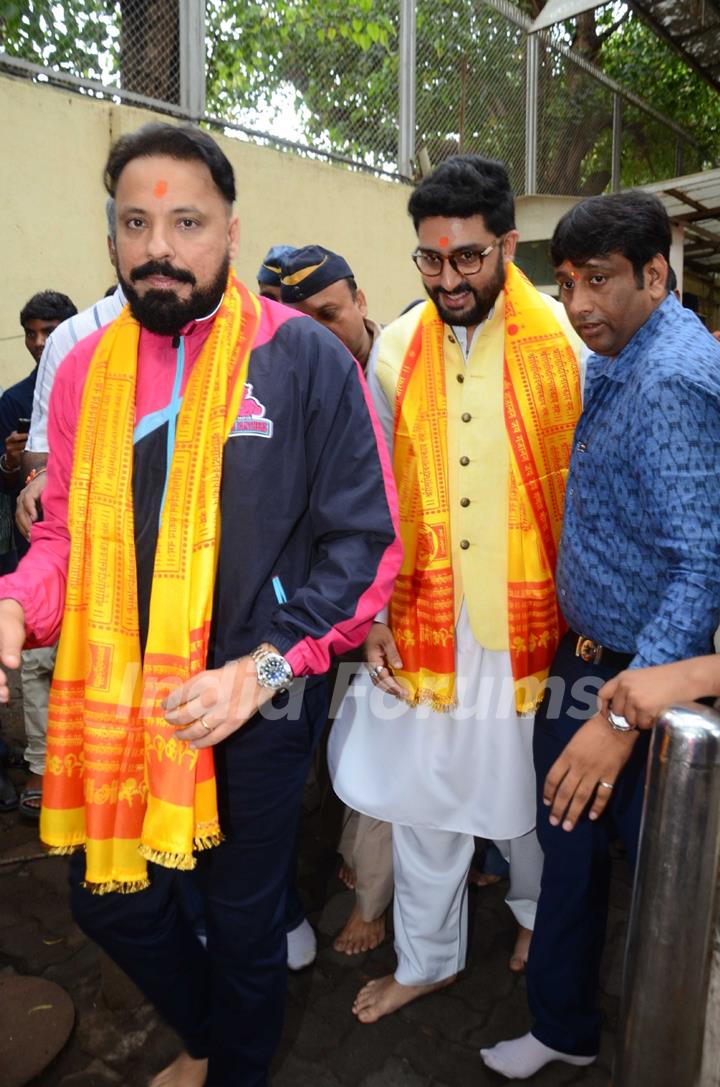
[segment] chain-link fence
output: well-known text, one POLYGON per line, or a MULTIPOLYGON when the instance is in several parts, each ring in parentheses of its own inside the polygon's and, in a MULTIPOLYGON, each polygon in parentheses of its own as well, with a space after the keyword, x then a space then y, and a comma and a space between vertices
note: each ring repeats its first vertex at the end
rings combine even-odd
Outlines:
POLYGON ((70 76, 95 92, 120 90, 151 100, 180 106, 180 20, 183 4, 175 0, 121 0, 117 3, 106 0, 74 0, 56 3, 51 0, 26 0, 22 3, 4 0, 0 7, 0 47, 8 58, 23 60, 43 68, 49 81, 59 74, 70 76))
POLYGON ((585 69, 554 49, 546 39, 539 40, 538 92, 537 192, 548 194, 594 194, 602 192, 610 183, 612 172, 612 139, 614 95, 608 86, 594 79, 585 69))
POLYGON ((699 166, 692 138, 543 34, 530 36, 528 20, 506 0, 374 0, 27 0, 2 0, 0 7, 0 68, 72 87, 81 92, 149 105, 179 116, 208 121, 235 135, 395 176, 407 176, 458 151, 478 152, 506 162, 516 193, 584 194, 669 176, 699 166), (400 127, 407 152, 399 162, 400 127), (415 34, 407 34, 410 10, 415 34), (677 155, 679 138, 685 157, 677 155))
POLYGON ((221 120, 278 139, 291 141, 329 156, 338 157, 379 170, 395 172, 397 157, 398 60, 399 11, 396 0, 385 0, 380 4, 365 0, 323 0, 314 4, 292 0, 282 3, 234 3, 230 0, 210 0, 207 6, 207 110, 221 120))
POLYGON ((501 159, 508 167, 515 193, 590 195, 614 187, 643 183, 676 173, 678 141, 685 149, 684 167, 700 168, 696 146, 687 132, 682 140, 680 129, 640 102, 631 91, 617 86, 580 57, 575 57, 550 34, 529 35, 529 21, 507 0, 417 0, 417 68, 416 145, 419 157, 433 164, 457 150, 473 151, 501 159))
POLYGON ((525 36, 522 30, 500 15, 488 5, 454 0, 417 0, 416 147, 433 165, 453 152, 479 153, 507 163, 515 191, 521 192, 524 184, 525 140, 525 77, 526 67, 525 36))

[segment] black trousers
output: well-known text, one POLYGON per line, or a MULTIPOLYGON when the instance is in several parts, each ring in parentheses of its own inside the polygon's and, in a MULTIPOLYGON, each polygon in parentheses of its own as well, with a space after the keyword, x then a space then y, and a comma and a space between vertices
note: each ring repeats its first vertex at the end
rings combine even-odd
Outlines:
POLYGON ((536 716, 533 745, 537 785, 537 833, 544 855, 541 892, 528 964, 528 999, 535 1022, 531 1032, 548 1047, 574 1055, 591 1056, 598 1053, 600 1040, 599 971, 606 929, 610 876, 609 843, 616 837, 623 839, 631 864, 636 862, 650 731, 641 733, 631 756, 619 776, 608 805, 600 819, 591 822, 585 813, 570 832, 551 826, 542 797, 543 781, 555 761, 585 720, 596 712, 597 704, 593 693, 618 670, 584 662, 574 654, 576 639, 566 636, 561 643, 552 666, 550 686, 536 716))
POLYGON ((308 686, 303 697, 291 694, 291 715, 268 720, 258 715, 215 749, 221 824, 226 840, 219 846, 199 855, 197 872, 202 890, 208 938, 206 951, 198 940, 182 903, 182 873, 150 865, 151 887, 137 894, 96 896, 83 889, 84 857, 76 854, 71 869, 71 904, 77 923, 122 967, 180 1036, 192 1057, 209 1057, 207 1087, 263 1087, 282 1029, 287 979, 285 918, 288 874, 297 831, 302 793, 314 747, 326 719, 325 684, 321 681, 308 686))

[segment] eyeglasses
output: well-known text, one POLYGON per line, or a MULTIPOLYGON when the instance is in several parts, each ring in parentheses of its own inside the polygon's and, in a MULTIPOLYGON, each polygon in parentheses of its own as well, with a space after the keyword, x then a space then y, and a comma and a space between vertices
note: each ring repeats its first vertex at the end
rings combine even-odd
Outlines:
POLYGON ((445 255, 431 250, 418 249, 411 254, 411 258, 421 273, 428 277, 436 277, 441 275, 445 261, 460 275, 471 275, 480 271, 486 258, 504 240, 502 236, 482 250, 467 248, 458 250, 449 255, 445 255))

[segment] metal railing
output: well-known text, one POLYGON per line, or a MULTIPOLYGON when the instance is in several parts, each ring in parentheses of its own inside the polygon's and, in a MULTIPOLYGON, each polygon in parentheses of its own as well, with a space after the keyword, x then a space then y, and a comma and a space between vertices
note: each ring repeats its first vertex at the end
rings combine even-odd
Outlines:
POLYGON ((652 740, 639 855, 630 918, 619 1026, 619 1039, 613 1081, 614 1087, 718 1087, 720 1083, 720 713, 697 705, 670 708, 656 723, 652 740))
POLYGON ((226 129, 237 136, 397 178, 409 178, 455 151, 474 151, 505 161, 517 194, 587 194, 671 176, 700 166, 693 136, 564 45, 555 32, 530 33, 531 23, 510 0, 322 0, 275 5, 269 0, 129 0, 25 0, 10 17, 0 15, 0 69, 103 98, 129 102, 226 129))

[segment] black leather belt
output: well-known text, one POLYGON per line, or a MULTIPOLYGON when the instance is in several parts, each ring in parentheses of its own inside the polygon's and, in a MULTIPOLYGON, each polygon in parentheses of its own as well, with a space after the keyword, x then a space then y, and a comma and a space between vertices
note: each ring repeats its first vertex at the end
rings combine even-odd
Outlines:
POLYGON ((575 655, 587 663, 592 664, 601 664, 606 667, 621 671, 627 668, 633 658, 634 654, 623 653, 602 645, 588 636, 569 630, 566 636, 575 643, 575 655))

